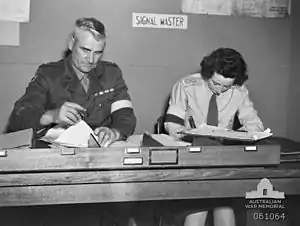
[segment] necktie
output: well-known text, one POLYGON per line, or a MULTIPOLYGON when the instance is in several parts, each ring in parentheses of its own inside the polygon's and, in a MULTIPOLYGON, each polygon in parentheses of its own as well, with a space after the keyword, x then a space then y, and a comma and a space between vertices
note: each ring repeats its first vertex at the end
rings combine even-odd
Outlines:
POLYGON ((218 126, 218 109, 216 100, 216 96, 214 93, 211 97, 209 104, 208 112, 207 117, 207 125, 216 126, 218 126))
POLYGON ((89 85, 89 81, 88 76, 87 77, 86 75, 82 77, 81 82, 82 85, 86 93, 88 92, 89 85))

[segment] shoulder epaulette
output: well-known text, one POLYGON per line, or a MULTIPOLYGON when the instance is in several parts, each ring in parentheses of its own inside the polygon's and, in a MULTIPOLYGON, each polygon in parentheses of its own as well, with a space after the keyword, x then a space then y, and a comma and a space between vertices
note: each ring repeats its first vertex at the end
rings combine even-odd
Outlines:
POLYGON ((201 85, 203 82, 203 80, 200 74, 191 74, 193 75, 189 75, 185 77, 182 80, 182 84, 183 82, 184 86, 199 85, 201 85))
POLYGON ((103 65, 108 66, 117 67, 119 66, 115 63, 107 61, 100 61, 103 65))
POLYGON ((52 62, 44 62, 38 67, 49 68, 54 68, 58 67, 59 68, 63 65, 64 61, 62 60, 58 60, 60 61, 52 62))
POLYGON ((248 90, 246 86, 244 85, 240 86, 234 86, 234 89, 242 93, 248 93, 248 90))

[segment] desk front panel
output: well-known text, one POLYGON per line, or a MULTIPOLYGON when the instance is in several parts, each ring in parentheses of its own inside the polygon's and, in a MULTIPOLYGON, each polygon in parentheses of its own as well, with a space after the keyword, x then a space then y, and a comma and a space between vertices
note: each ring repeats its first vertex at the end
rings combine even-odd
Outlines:
POLYGON ((236 197, 245 197, 245 193, 256 189, 259 182, 262 178, 268 178, 276 189, 285 192, 286 195, 300 195, 300 169, 258 168, 231 168, 191 169, 153 169, 123 170, 106 170, 84 171, 58 172, 10 173, 0 175, 0 206, 41 205, 75 203, 92 203, 133 201, 156 200, 184 199, 207 198, 236 197))
POLYGON ((45 171, 100 170, 109 169, 114 170, 118 169, 161 168, 209 167, 259 166, 278 165, 280 162, 280 145, 256 145, 244 146, 240 145, 224 146, 202 146, 180 147, 132 147, 98 148, 72 148, 50 149, 22 149, 0 150, 0 173, 11 172, 41 172, 45 171))

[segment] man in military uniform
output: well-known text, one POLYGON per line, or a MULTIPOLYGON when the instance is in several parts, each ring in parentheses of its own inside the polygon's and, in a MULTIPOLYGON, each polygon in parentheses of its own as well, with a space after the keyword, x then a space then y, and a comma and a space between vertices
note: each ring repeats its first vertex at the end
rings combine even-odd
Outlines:
MULTIPOLYGON (((248 79, 247 70, 247 66, 241 54, 234 49, 226 48, 219 48, 207 56, 202 60, 200 73, 189 75, 181 79, 174 85, 169 103, 164 125, 167 132, 174 137, 181 138, 182 136, 179 132, 187 128, 196 128, 203 124, 206 124, 228 129, 232 129, 235 116, 238 115, 238 118, 242 125, 241 129, 249 131, 263 131, 264 127, 262 122, 258 116, 249 97, 247 88, 243 84, 248 79)), ((214 209, 214 225, 231 226, 235 226, 235 217, 232 207, 218 207, 218 203, 214 209)), ((194 225, 205 225, 207 211, 198 212, 196 210, 194 214, 189 214, 185 220, 185 226, 194 225)))
POLYGON ((81 18, 76 21, 74 29, 69 38, 68 43, 70 54, 60 61, 41 65, 38 69, 35 76, 29 84, 24 95, 15 103, 14 108, 9 121, 7 131, 11 132, 29 128, 32 128, 36 131, 49 128, 58 124, 64 126, 73 125, 83 118, 93 129, 98 136, 100 146, 107 146, 117 140, 124 139, 134 132, 136 124, 136 119, 127 87, 123 78, 120 68, 115 64, 101 60, 106 43, 106 39, 105 28, 103 24, 94 18, 81 18))

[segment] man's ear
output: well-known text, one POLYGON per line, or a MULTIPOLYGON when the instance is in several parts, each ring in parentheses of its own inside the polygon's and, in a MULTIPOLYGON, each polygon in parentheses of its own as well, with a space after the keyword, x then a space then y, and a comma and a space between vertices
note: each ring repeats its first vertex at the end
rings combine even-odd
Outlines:
POLYGON ((68 46, 69 50, 71 50, 72 51, 75 41, 74 35, 70 35, 68 41, 68 46))

